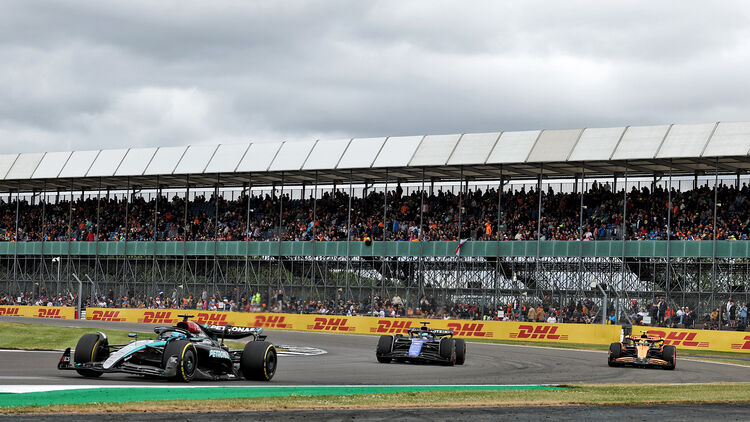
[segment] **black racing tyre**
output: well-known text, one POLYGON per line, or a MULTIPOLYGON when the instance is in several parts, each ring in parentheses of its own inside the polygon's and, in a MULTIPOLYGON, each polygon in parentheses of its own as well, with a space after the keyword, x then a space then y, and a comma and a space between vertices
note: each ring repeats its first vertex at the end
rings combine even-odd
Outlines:
POLYGON ((270 342, 262 341, 250 341, 245 346, 240 361, 240 369, 244 377, 249 380, 265 381, 269 381, 274 377, 277 366, 277 353, 275 347, 270 342))
POLYGON ((676 358, 677 356, 676 347, 671 345, 664 345, 662 351, 663 359, 668 362, 668 365, 664 368, 670 370, 674 370, 676 366, 676 358))
POLYGON ((454 339, 449 337, 445 337, 441 339, 439 347, 439 353, 442 359, 449 359, 443 364, 449 366, 454 366, 456 363, 456 345, 454 339))
POLYGON ((456 355, 456 365, 462 365, 465 363, 466 351, 466 343, 464 339, 454 339, 455 343, 456 355))
POLYGON ((611 368, 617 366, 617 362, 615 360, 621 357, 622 347, 621 343, 615 342, 616 343, 611 343, 609 349, 608 364, 611 368))
POLYGON ((195 374, 198 364, 198 357, 197 350, 194 344, 185 340, 175 340, 168 343, 164 351, 162 362, 162 368, 166 368, 168 360, 173 356, 177 356, 178 362, 178 369, 174 379, 179 381, 188 382, 192 380, 195 374))
POLYGON ((381 335, 379 339, 378 344, 376 350, 376 357, 379 363, 390 363, 392 359, 389 357, 383 355, 389 355, 392 351, 394 337, 390 335, 381 335))
MULTIPOLYGON (((102 337, 98 334, 84 334, 79 340, 75 348, 74 359, 74 363, 83 363, 96 362, 105 360, 109 352, 107 339, 102 337)), ((91 369, 77 369, 76 371, 81 375, 85 377, 98 377, 102 375, 102 372, 90 370, 91 369)))

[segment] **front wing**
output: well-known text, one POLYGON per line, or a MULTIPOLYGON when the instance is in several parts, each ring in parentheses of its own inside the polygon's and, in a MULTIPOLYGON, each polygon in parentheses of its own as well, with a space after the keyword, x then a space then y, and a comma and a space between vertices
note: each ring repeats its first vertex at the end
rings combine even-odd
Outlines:
MULTIPOLYGON (((103 367, 102 362, 74 363, 71 358, 71 349, 67 348, 64 352, 58 364, 58 370, 89 370, 104 373, 124 373, 132 375, 149 376, 153 376, 167 378, 171 378, 175 377, 180 369, 176 357, 170 358, 167 363, 166 368, 162 368, 149 365, 139 365, 126 362, 122 362, 107 369, 103 367)), ((218 381, 221 380, 239 380, 243 379, 236 370, 230 373, 226 373, 218 374, 204 369, 199 366, 196 370, 195 378, 198 379, 218 381)), ((233 356, 233 360, 240 360, 233 356)))
POLYGON ((670 363, 666 361, 658 350, 649 352, 647 356, 639 358, 636 351, 629 348, 626 348, 623 356, 613 360, 614 363, 625 365, 640 366, 645 367, 650 366, 657 367, 669 367, 670 363))

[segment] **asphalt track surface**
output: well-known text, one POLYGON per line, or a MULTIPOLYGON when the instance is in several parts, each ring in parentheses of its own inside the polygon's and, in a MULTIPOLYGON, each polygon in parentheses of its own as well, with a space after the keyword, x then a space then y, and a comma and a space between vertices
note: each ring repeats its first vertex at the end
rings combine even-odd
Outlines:
MULTIPOLYGON (((468 343, 466 365, 450 367, 410 364, 379 364, 375 358, 376 336, 332 334, 267 330, 268 340, 278 344, 313 347, 327 350, 326 354, 315 356, 280 356, 278 369, 271 385, 415 385, 526 384, 564 384, 587 383, 604 384, 742 382, 750 381, 750 367, 730 364, 710 363, 678 358, 677 370, 671 371, 659 369, 609 368, 606 362, 606 352, 573 350, 511 345, 468 343)), ((60 352, 34 352, 0 351, 0 385, 151 385, 169 382, 121 374, 106 374, 97 379, 83 378, 74 371, 60 371, 56 368, 60 352)), ((47 324, 90 328, 94 331, 111 329, 151 331, 155 325, 73 320, 56 320, 10 317, 0 317, 0 321, 47 324)), ((247 382, 216 382, 196 381, 192 385, 239 385, 247 382)))

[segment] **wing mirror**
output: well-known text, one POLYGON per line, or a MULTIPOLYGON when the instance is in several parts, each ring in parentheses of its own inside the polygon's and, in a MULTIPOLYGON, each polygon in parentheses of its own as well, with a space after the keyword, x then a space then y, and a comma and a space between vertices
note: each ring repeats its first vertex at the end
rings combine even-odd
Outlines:
POLYGON ((138 337, 138 333, 130 333, 129 332, 128 337, 133 338, 137 341, 138 337))

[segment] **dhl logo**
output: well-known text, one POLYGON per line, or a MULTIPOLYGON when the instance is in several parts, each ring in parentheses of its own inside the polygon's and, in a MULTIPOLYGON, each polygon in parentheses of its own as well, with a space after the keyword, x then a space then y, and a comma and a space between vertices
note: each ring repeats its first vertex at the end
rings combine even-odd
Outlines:
POLYGON ((172 324, 178 322, 178 320, 171 317, 172 312, 168 311, 145 311, 142 319, 138 318, 138 322, 144 323, 163 324, 172 324))
POLYGON ((0 308, 0 316, 18 316, 19 314, 19 308, 15 307, 11 308, 0 308))
POLYGON ((287 329, 291 329, 293 324, 285 323, 285 316, 270 316, 256 315, 255 318, 255 322, 254 327, 270 328, 287 329))
POLYGON ((407 334, 408 330, 411 326, 412 321, 385 320, 378 320, 377 325, 379 326, 370 328, 370 332, 375 333, 405 334, 407 334))
POLYGON ((199 324, 204 325, 208 324, 213 325, 227 325, 228 321, 227 320, 227 314, 211 313, 212 314, 206 313, 200 313, 197 315, 196 322, 199 324))
POLYGON ((308 325, 307 328, 309 330, 324 331, 339 331, 346 332, 355 330, 355 327, 346 326, 347 320, 346 318, 337 318, 333 317, 329 318, 319 317, 321 318, 315 318, 313 325, 308 325))
POLYGON ((61 315, 61 310, 59 309, 39 309, 38 312, 37 317, 44 318, 62 319, 65 317, 61 315))
POLYGON ((746 350, 750 349, 750 336, 746 336, 744 337, 745 343, 731 344, 731 348, 733 349, 746 350))
POLYGON ((448 329, 453 331, 454 335, 458 337, 492 337, 493 333, 489 331, 483 331, 484 325, 486 324, 476 323, 448 323, 448 329))
POLYGON ((536 326, 528 325, 519 325, 519 331, 516 333, 510 333, 510 338, 525 339, 537 339, 560 340, 568 340, 568 335, 562 334, 555 334, 558 328, 557 326, 541 325, 536 326))
POLYGON ((709 342, 702 342, 694 341, 698 333, 678 332, 673 331, 668 333, 663 331, 653 330, 649 330, 647 334, 664 338, 664 344, 677 346, 681 345, 685 347, 696 347, 705 348, 709 347, 709 342))
POLYGON ((107 321, 114 322, 122 322, 126 321, 126 318, 120 318, 120 311, 108 311, 94 310, 91 314, 91 320, 107 321))

